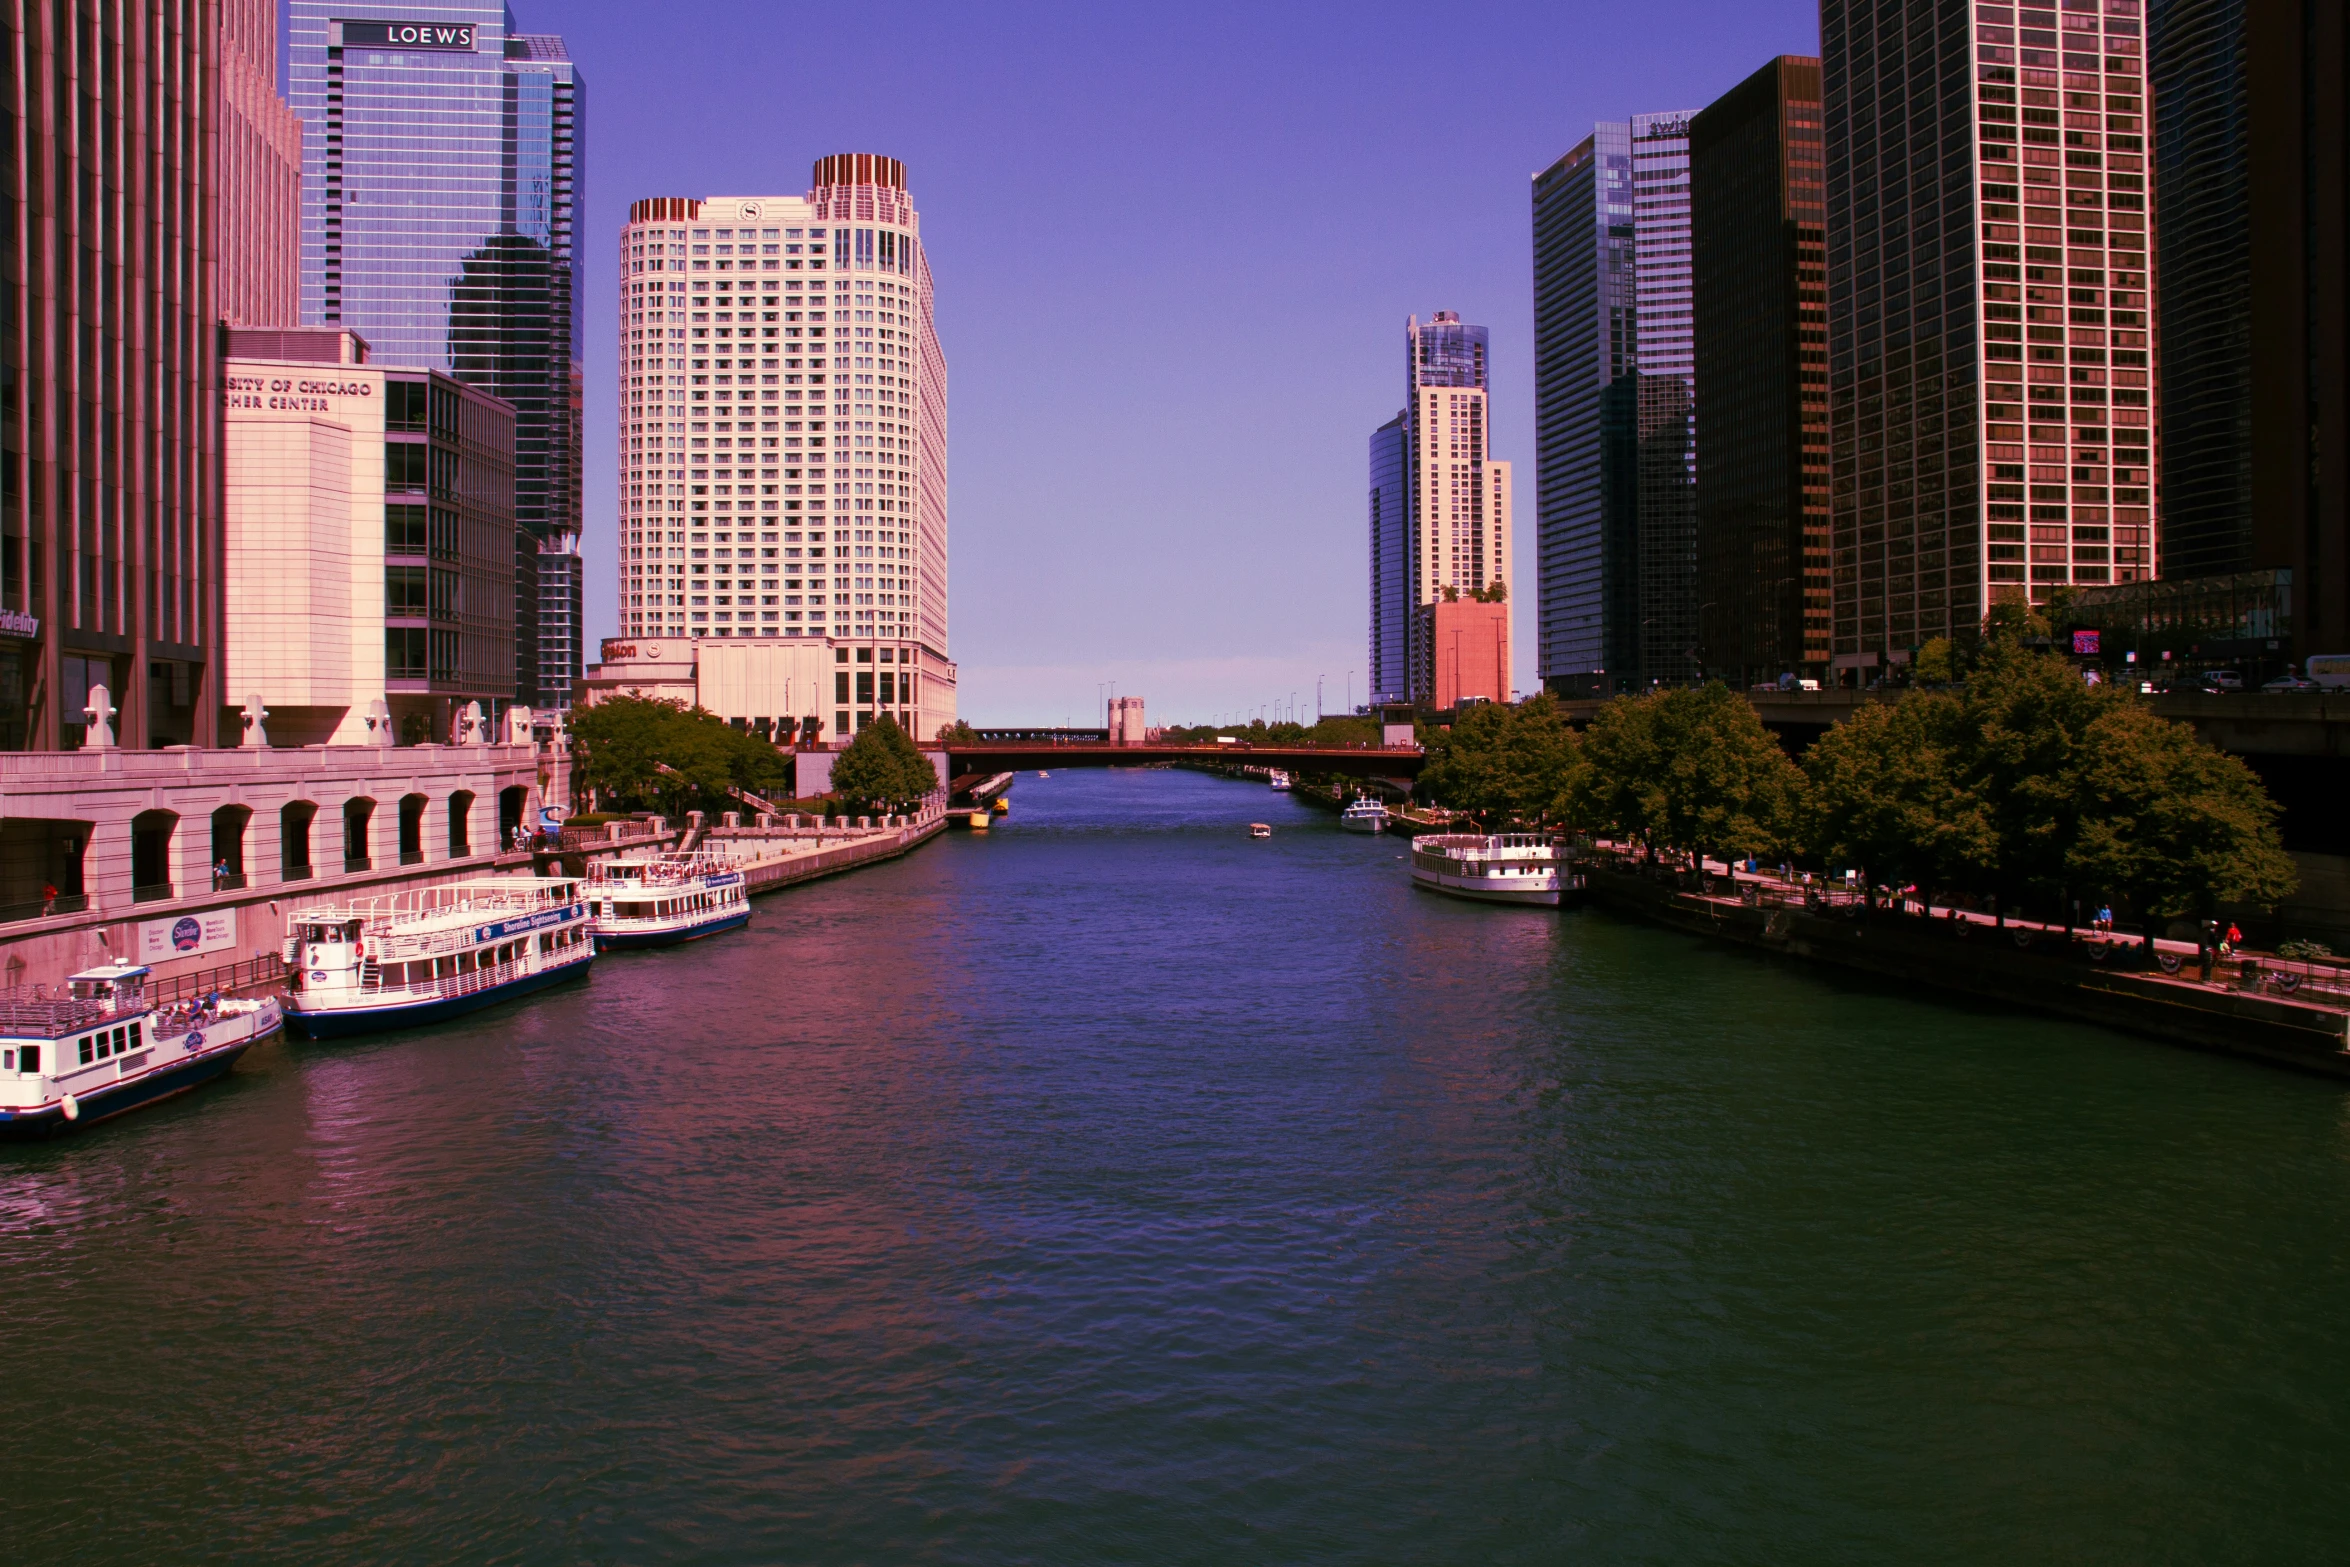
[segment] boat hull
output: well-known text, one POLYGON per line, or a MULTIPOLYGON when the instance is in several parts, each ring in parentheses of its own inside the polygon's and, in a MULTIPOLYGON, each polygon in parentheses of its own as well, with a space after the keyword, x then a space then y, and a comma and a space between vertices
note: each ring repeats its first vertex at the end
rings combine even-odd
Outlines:
POLYGON ((295 1032, 314 1040, 347 1038, 421 1026, 458 1017, 579 978, 584 978, 592 962, 583 960, 515 978, 502 984, 459 996, 435 998, 429 1001, 303 1011, 288 1008, 285 1021, 295 1032))
POLYGON ((74 1095, 79 1116, 68 1118, 61 1102, 20 1111, 0 1110, 0 1140, 30 1140, 77 1131, 118 1115, 174 1097, 225 1075, 250 1047, 277 1030, 273 1025, 268 1031, 96 1091, 74 1095))
POLYGON ((747 926, 751 914, 746 908, 702 923, 666 930, 605 933, 599 930, 595 938, 598 949, 604 951, 673 946, 747 926))
MULTIPOLYGON (((1502 878, 1446 877, 1414 869, 1413 885, 1424 890, 1473 901, 1512 905, 1557 907, 1562 900, 1555 877, 1547 878, 1548 886, 1518 886, 1496 885, 1502 878)), ((1524 881, 1533 882, 1538 878, 1527 877, 1524 881)))
POLYGON ((1340 823, 1342 830, 1349 832, 1363 834, 1379 834, 1385 831, 1385 818, 1342 817, 1340 823))

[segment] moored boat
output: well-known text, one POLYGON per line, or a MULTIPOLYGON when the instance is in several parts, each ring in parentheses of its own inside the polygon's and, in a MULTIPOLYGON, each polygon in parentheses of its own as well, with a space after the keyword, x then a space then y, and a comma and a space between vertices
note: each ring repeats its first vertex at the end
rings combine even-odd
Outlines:
POLYGON ((746 877, 722 856, 705 850, 685 855, 661 855, 593 862, 589 868, 588 895, 596 944, 600 950, 673 945, 745 926, 750 918, 746 877))
POLYGON ((151 971, 144 966, 118 962, 72 975, 64 997, 0 995, 0 1137, 40 1136, 91 1123, 184 1092, 227 1072, 250 1045, 278 1031, 283 1018, 276 998, 203 998, 160 1009, 149 1004, 145 992, 151 971))
POLYGON ((1340 827, 1349 832, 1376 834, 1384 832, 1388 824, 1388 812, 1383 802, 1369 797, 1359 797, 1348 805, 1340 815, 1340 827))
POLYGON ((1582 879, 1562 864, 1556 840, 1544 834, 1440 834, 1417 837, 1413 843, 1411 861, 1414 884, 1429 890, 1480 901, 1558 907, 1564 895, 1581 891, 1582 879))
POLYGON ((334 1038, 412 1026, 459 1016, 587 973, 596 949, 583 881, 576 877, 505 876, 484 878, 298 911, 292 916, 285 956, 295 971, 286 1009, 289 1025, 311 1038, 334 1038))
POLYGON ((1251 822, 1248 827, 1250 838, 1255 839, 1269 839, 1272 835, 1272 830, 1270 824, 1259 822, 1251 822))
POLYGON ((1279 792, 1287 792, 1291 790, 1293 781, 1290 773, 1281 769, 1271 769, 1269 775, 1269 785, 1272 790, 1279 792))

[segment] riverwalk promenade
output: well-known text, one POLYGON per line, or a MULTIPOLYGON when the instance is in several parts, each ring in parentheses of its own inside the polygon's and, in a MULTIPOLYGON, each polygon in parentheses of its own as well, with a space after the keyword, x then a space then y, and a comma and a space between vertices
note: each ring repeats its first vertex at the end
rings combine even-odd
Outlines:
POLYGON ((2350 1078, 2350 973, 2338 966, 2242 953, 2214 966, 2206 981, 2195 943, 2061 926, 1914 901, 1869 904, 1856 889, 1790 882, 1706 861, 1703 872, 1635 859, 1612 844, 1582 857, 1592 899, 1602 906, 1710 939, 1727 941, 1809 966, 1825 965, 2110 1026, 2175 1043, 2236 1054, 2350 1078))

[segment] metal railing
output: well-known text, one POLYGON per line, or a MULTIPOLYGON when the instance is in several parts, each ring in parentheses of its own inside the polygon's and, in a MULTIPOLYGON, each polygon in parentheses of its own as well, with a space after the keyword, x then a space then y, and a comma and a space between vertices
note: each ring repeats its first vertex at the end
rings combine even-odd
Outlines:
POLYGON ((420 849, 405 849, 400 852, 399 863, 404 866, 421 864, 425 862, 424 852, 420 849))
POLYGON ((53 898, 40 899, 0 905, 0 924, 63 915, 79 914, 88 911, 88 896, 81 894, 61 894, 53 898))
POLYGON ((272 953, 246 960, 151 982, 147 997, 154 1005, 163 1006, 217 991, 227 994, 283 981, 288 971, 280 955, 272 953))
POLYGON ((343 861, 343 871, 347 874, 365 872, 372 869, 372 860, 366 856, 346 856, 343 861))
POLYGON ((249 878, 243 873, 214 873, 211 879, 213 891, 224 891, 243 890, 249 886, 249 878))
POLYGON ((163 901, 168 901, 175 896, 172 884, 165 882, 143 885, 134 885, 132 889, 133 904, 163 901))

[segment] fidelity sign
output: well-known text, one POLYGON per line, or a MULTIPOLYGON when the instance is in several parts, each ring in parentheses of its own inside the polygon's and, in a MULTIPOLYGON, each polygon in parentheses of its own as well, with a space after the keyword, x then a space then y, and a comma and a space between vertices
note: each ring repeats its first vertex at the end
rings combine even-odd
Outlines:
POLYGON ((372 47, 471 52, 475 50, 475 26, 470 23, 447 23, 338 20, 330 22, 330 45, 342 47, 372 47))

